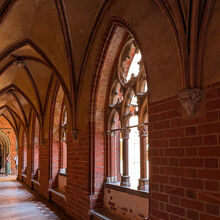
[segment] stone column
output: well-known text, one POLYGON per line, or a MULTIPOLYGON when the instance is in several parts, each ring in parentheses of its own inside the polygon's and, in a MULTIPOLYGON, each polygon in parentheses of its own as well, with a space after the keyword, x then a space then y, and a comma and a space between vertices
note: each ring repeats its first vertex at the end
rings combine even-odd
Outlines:
POLYGON ((116 167, 117 169, 116 162, 116 148, 118 143, 117 142, 117 132, 115 131, 113 132, 111 132, 111 145, 110 152, 111 156, 110 158, 111 170, 110 174, 111 172, 111 180, 113 183, 117 182, 117 176, 116 167))
POLYGON ((147 134, 147 127, 145 126, 139 126, 140 138, 140 176, 138 190, 142 190, 144 191, 148 190, 149 186, 149 180, 147 178, 147 134))
POLYGON ((123 176, 121 178, 121 186, 123 186, 130 187, 130 183, 129 168, 129 148, 128 150, 129 144, 129 134, 131 130, 129 129, 125 129, 122 131, 123 145, 123 176))

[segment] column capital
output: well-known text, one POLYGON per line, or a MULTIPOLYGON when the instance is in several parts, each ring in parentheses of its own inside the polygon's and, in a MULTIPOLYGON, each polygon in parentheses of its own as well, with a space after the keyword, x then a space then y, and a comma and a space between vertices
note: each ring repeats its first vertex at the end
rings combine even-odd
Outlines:
POLYGON ((129 137, 129 136, 131 129, 126 128, 122 130, 122 138, 124 139, 128 139, 129 137))
POLYGON ((138 128, 140 136, 141 137, 145 137, 149 134, 148 133, 147 125, 139 125, 138 128))
POLYGON ((106 135, 107 137, 111 136, 111 132, 112 133, 109 129, 107 132, 106 130, 106 135))

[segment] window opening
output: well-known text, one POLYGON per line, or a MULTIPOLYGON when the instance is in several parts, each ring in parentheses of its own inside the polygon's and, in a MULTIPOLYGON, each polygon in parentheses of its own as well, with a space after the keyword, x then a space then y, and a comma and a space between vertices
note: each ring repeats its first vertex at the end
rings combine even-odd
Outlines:
POLYGON ((148 89, 146 75, 143 64, 141 52, 137 45, 136 41, 130 36, 129 36, 121 51, 110 91, 108 118, 108 153, 108 173, 107 182, 120 182, 120 186, 130 187, 134 189, 144 190, 144 191, 148 190, 149 169, 148 156, 148 121, 146 120, 147 110, 148 89), (117 122, 120 126, 116 126, 117 122))
POLYGON ((62 114, 61 127, 61 165, 60 170, 59 172, 63 174, 66 174, 67 170, 67 143, 66 145, 67 137, 66 131, 67 129, 67 113, 66 106, 64 105, 62 114))

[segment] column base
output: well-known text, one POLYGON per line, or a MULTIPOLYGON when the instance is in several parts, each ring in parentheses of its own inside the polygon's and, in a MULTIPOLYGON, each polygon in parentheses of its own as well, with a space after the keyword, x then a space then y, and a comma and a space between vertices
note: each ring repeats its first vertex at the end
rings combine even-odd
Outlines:
POLYGON ((149 180, 146 178, 142 178, 144 179, 139 179, 139 183, 138 190, 147 191, 149 191, 149 180))
POLYGON ((121 179, 121 186, 128 187, 130 187, 130 176, 122 176, 121 179))
POLYGON ((139 183, 138 190, 145 191, 149 191, 149 180, 146 178, 142 178, 144 179, 139 179, 139 183))

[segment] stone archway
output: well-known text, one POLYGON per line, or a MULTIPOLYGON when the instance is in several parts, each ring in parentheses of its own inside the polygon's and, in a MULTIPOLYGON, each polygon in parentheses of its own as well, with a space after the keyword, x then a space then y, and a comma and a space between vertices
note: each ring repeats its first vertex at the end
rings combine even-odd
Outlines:
POLYGON ((5 164, 6 156, 9 152, 10 154, 10 147, 11 143, 9 138, 5 132, 0 129, 0 165, 1 163, 0 168, 0 173, 5 173, 5 164))

